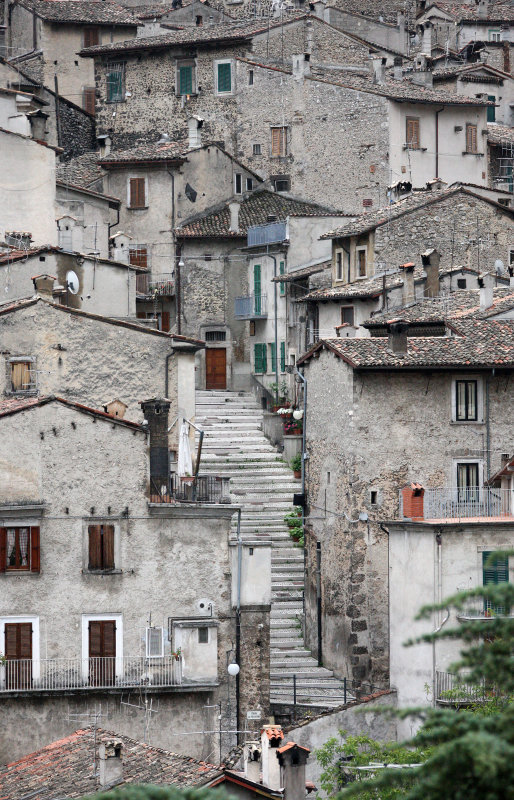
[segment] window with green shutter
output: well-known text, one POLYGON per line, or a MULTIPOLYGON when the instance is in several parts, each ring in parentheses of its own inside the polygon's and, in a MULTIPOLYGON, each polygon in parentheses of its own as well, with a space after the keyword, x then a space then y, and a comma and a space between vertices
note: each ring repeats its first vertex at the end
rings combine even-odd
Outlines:
POLYGON ((107 81, 107 102, 120 102, 124 101, 124 87, 125 63, 119 63, 117 64, 108 64, 106 73, 107 81))
POLYGON ((230 93, 232 90, 231 62, 223 62, 217 64, 217 93, 230 93))
POLYGON ((254 264, 254 285, 253 289, 254 299, 254 311, 256 315, 260 315, 262 306, 261 297, 261 268, 260 264, 254 264))
POLYGON ((267 373, 267 355, 266 344, 260 343, 254 344, 254 373, 267 373))
POLYGON ((283 374, 285 372, 286 362, 285 347, 285 343, 283 340, 280 344, 280 370, 283 374))
POLYGON ((179 95, 191 95, 193 92, 193 69, 192 65, 180 65, 178 68, 179 95))
MULTIPOLYGON (((508 556, 501 556, 493 560, 489 561, 492 552, 482 552, 483 580, 483 585, 496 585, 508 582, 509 576, 508 556)), ((505 614, 507 610, 503 607, 495 606, 486 597, 484 600, 484 610, 485 614, 505 614)))
MULTIPOLYGON (((279 274, 284 276, 285 272, 285 263, 286 262, 282 261, 279 264, 279 274)), ((285 283, 281 281, 279 285, 280 289, 280 296, 285 296, 285 283)))
POLYGON ((271 370, 274 374, 275 373, 276 369, 276 356, 275 343, 270 343, 269 346, 270 354, 271 366, 271 370))

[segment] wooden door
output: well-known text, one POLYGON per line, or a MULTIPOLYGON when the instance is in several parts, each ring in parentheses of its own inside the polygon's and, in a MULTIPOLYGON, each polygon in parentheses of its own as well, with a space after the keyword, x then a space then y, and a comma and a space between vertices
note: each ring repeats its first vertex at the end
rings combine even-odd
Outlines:
POLYGON ((6 689, 27 689, 32 687, 32 623, 5 623, 5 643, 6 673, 6 689))
POLYGON ((110 686, 114 684, 115 678, 116 634, 116 625, 114 620, 89 621, 89 684, 95 686, 110 686))
POLYGON ((226 348, 206 348, 206 389, 214 389, 221 390, 226 389, 226 348))

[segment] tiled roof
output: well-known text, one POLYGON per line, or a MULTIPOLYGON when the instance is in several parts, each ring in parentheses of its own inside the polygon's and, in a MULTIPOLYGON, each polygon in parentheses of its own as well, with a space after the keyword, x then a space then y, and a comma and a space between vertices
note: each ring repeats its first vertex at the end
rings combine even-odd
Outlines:
POLYGON ((80 187, 88 188, 104 177, 106 172, 97 163, 101 155, 97 152, 88 152, 67 161, 56 164, 56 173, 57 179, 63 182, 73 184, 80 187))
POLYGON ((511 127, 494 123, 488 123, 488 142, 497 145, 505 144, 514 145, 514 127, 511 127))
POLYGON ((394 353, 389 348, 388 338, 350 338, 326 339, 319 342, 298 361, 299 365, 306 362, 319 350, 325 348, 330 350, 347 362, 354 369, 402 370, 407 369, 423 369, 429 367, 437 367, 441 369, 472 368, 514 368, 514 320, 489 320, 467 319, 451 324, 457 335, 425 337, 408 337, 407 353, 394 353))
POLYGON ((137 26, 137 21, 127 9, 110 0, 17 0, 17 4, 35 12, 37 16, 50 22, 97 24, 116 24, 137 26))
POLYGON ((228 203, 223 204, 218 210, 203 214, 185 223, 183 227, 176 229, 176 233, 180 238, 191 237, 215 238, 220 237, 245 237, 249 226, 265 224, 269 221, 268 216, 274 215, 278 221, 283 221, 289 216, 336 216, 338 212, 314 203, 288 197, 266 190, 258 190, 241 201, 239 216, 239 233, 230 232, 230 211, 228 203))
POLYGON ((161 35, 141 38, 105 45, 100 45, 83 49, 80 55, 91 56, 121 52, 157 49, 165 47, 186 44, 193 44, 197 45, 214 43, 248 41, 254 36, 306 18, 310 15, 300 14, 287 19, 284 23, 277 21, 272 21, 268 27, 267 21, 262 19, 249 22, 229 24, 220 24, 204 26, 193 26, 179 30, 173 30, 161 35))
MULTIPOLYGON (((0 797, 17 800, 30 796, 31 800, 46 800, 50 797, 80 798, 87 794, 98 792, 100 788, 93 758, 94 734, 90 727, 76 732, 6 766, 0 774, 0 797)), ((184 788, 201 786, 216 778, 220 773, 219 768, 214 765, 148 745, 130 738, 99 729, 96 734, 98 743, 111 739, 120 740, 123 746, 122 750, 124 783, 143 783, 161 785, 166 784, 184 788)))
POLYGON ((322 262, 302 268, 294 270, 284 275, 280 275, 271 279, 274 282, 287 283, 306 278, 325 271, 331 268, 332 264, 332 260, 327 260, 322 262))
POLYGON ((514 215, 514 210, 498 204, 493 200, 476 194, 467 189, 465 185, 457 184, 440 190, 416 191, 395 203, 372 212, 359 215, 354 221, 348 222, 325 234, 319 238, 326 239, 344 238, 350 236, 363 234, 409 213, 414 212, 425 206, 440 202, 457 193, 467 194, 478 200, 491 204, 509 214, 514 215))
POLYGON ((375 315, 364 323, 365 327, 372 329, 378 327, 383 327, 395 319, 400 318, 412 323, 441 322, 471 317, 478 319, 484 319, 495 316, 514 308, 514 289, 508 287, 494 288, 493 295, 493 304, 485 310, 480 310, 480 290, 460 290, 453 293, 432 298, 426 298, 419 302, 400 309, 398 308, 375 315))

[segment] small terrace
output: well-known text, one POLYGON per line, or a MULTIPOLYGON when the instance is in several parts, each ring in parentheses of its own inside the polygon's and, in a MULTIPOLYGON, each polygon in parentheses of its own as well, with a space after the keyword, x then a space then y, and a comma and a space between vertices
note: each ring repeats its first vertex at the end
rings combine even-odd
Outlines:
POLYGON ((152 279, 152 276, 146 273, 136 275, 136 293, 139 298, 170 297, 175 295, 175 284, 172 273, 166 273, 162 274, 157 278, 152 279))
POLYGON ((480 522, 484 520, 491 522, 513 521, 514 517, 512 494, 510 490, 491 487, 472 486, 462 487, 425 488, 418 484, 412 484, 400 490, 399 497, 400 519, 407 519, 432 523, 440 523, 454 521, 480 522))
POLYGON ((235 298, 235 315, 236 319, 247 320, 264 319, 268 317, 267 304, 267 295, 251 295, 242 297, 235 298))
POLYGON ((144 687, 151 690, 176 689, 180 688, 190 690, 210 685, 209 681, 193 682, 184 682, 182 675, 182 659, 171 655, 156 658, 133 657, 111 657, 32 659, 9 659, 0 664, 0 694, 34 692, 120 690, 144 687))
POLYGON ((230 491, 230 478, 221 476, 209 475, 188 476, 184 477, 173 473, 166 484, 151 478, 150 497, 150 503, 194 503, 231 504, 230 491))

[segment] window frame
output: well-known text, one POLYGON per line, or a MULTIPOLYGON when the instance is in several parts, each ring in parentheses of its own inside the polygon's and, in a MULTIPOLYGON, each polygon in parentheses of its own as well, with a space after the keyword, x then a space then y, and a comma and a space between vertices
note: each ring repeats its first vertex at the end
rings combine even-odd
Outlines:
POLYGON ((148 208, 148 180, 146 176, 136 175, 129 175, 127 178, 127 210, 140 210, 148 208), (131 181, 144 181, 144 205, 132 205, 132 196, 131 181))
POLYGON ((183 97, 192 96, 197 94, 196 77, 196 63, 194 59, 178 59, 176 62, 176 72, 175 93, 177 97, 183 97), (186 92, 181 90, 181 69, 186 68, 191 69, 191 92, 186 92))
POLYGON ((405 119, 405 136, 406 148, 410 150, 417 150, 421 149, 421 132, 420 117, 416 117, 408 115, 405 119), (416 133, 416 139, 412 138, 409 142, 409 126, 414 126, 416 133))
POLYGON ((466 142, 465 153, 470 154, 478 154, 478 129, 476 124, 472 123, 466 123, 465 134, 466 138, 466 142), (471 148, 469 147, 471 142, 471 148))
POLYGON ((215 94, 218 96, 232 96, 234 92, 234 78, 233 59, 220 59, 214 61, 214 78, 215 94), (230 69, 230 90, 219 90, 219 67, 224 65, 229 65, 230 69))
POLYGON ((117 103, 126 101, 125 91, 126 69, 126 62, 111 62, 106 64, 106 103, 117 103), (109 76, 115 72, 121 73, 120 96, 112 96, 109 87, 109 76), (118 71, 114 67, 121 67, 118 71))
POLYGON ((285 158, 288 154, 288 126, 282 125, 272 125, 270 128, 270 158, 285 158), (278 148, 275 147, 274 136, 274 131, 279 131, 278 138, 278 148))

